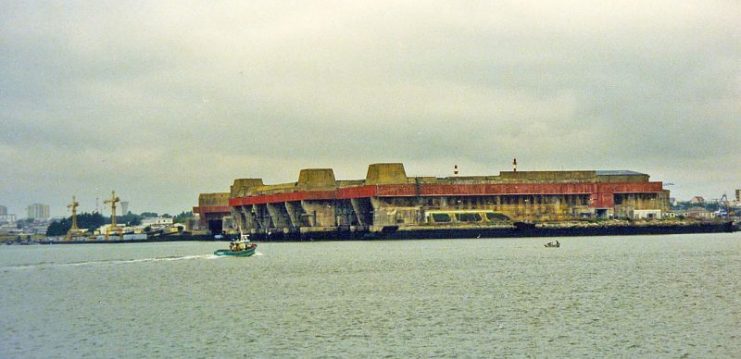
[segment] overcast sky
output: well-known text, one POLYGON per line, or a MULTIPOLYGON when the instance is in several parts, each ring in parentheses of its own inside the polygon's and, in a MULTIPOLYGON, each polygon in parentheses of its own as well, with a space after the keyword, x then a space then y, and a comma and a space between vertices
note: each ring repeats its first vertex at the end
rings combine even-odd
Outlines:
POLYGON ((408 175, 447 176, 456 163, 464 175, 492 175, 511 168, 512 157, 517 157, 520 170, 629 169, 650 174, 652 180, 671 182, 672 195, 684 200, 698 194, 712 199, 741 187, 741 3, 737 1, 608 1, 610 5, 594 6, 595 1, 222 1, 0 1, 0 202, 22 218, 29 203, 48 203, 54 216, 69 215, 65 206, 76 194, 84 212, 94 210, 96 200, 116 191, 133 212, 151 211, 175 213, 191 209, 201 192, 227 192, 234 178, 261 177, 267 183, 296 182, 300 168, 334 168, 337 179, 364 179, 368 163, 404 162, 408 175))

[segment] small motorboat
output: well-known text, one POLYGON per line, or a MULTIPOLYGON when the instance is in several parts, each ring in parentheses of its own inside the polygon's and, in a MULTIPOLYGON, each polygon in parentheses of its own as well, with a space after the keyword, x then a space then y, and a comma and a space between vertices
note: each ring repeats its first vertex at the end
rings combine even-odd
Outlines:
POLYGON ((558 248, 560 247, 560 243, 557 239, 556 241, 549 242, 544 245, 547 248, 558 248))
POLYGON ((257 244, 250 241, 248 235, 241 235, 239 239, 230 242, 229 249, 220 249, 215 251, 213 255, 220 256, 230 256, 245 257, 252 256, 256 250, 257 244))

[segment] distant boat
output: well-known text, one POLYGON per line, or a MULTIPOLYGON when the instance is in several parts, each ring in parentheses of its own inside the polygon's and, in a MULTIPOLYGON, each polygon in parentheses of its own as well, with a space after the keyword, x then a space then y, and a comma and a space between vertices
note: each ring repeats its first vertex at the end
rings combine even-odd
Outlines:
POLYGON ((547 248, 559 248, 560 246, 560 242, 556 240, 556 241, 549 242, 544 245, 547 248))

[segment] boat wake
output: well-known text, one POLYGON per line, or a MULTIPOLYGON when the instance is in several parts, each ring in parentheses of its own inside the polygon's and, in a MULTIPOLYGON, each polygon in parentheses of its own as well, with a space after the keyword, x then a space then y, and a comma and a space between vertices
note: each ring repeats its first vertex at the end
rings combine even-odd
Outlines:
POLYGON ((65 263, 45 262, 0 267, 0 271, 24 270, 33 269, 39 269, 65 267, 88 266, 102 264, 121 264, 142 263, 151 262, 174 261, 204 259, 216 259, 220 257, 210 254, 207 255, 170 256, 132 259, 109 259, 65 263))
MULTIPOLYGON (((175 256, 159 257, 136 259, 124 260, 102 261, 97 262, 104 262, 117 264, 130 263, 152 262, 167 261, 174 261, 196 259, 215 259, 219 257, 212 254, 207 255, 201 255, 179 256, 175 256)), ((96 263, 94 261, 90 263, 96 263)), ((82 264, 86 264, 84 261, 82 264)))

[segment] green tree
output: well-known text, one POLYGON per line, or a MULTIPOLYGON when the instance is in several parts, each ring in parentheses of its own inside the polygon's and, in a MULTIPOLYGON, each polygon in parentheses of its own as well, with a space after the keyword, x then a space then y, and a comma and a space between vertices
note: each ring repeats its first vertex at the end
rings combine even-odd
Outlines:
MULTIPOLYGON (((104 217, 99 213, 82 213, 77 215, 77 223, 79 228, 84 229, 93 230, 107 223, 110 223, 110 217, 104 217)), ((60 221, 53 221, 47 229, 46 236, 56 236, 65 235, 71 227, 71 217, 61 219, 60 221)))
POLYGON ((59 221, 53 221, 48 227, 46 233, 47 236, 58 236, 66 234, 71 226, 71 224, 67 218, 65 218, 59 221))
POLYGON ((128 212, 127 214, 123 216, 117 217, 117 222, 120 223, 124 223, 131 226, 135 226, 141 224, 141 216, 139 215, 133 214, 132 212, 128 212))
POLYGON ((173 222, 176 223, 184 223, 190 219, 193 215, 191 211, 185 211, 175 216, 173 222))

